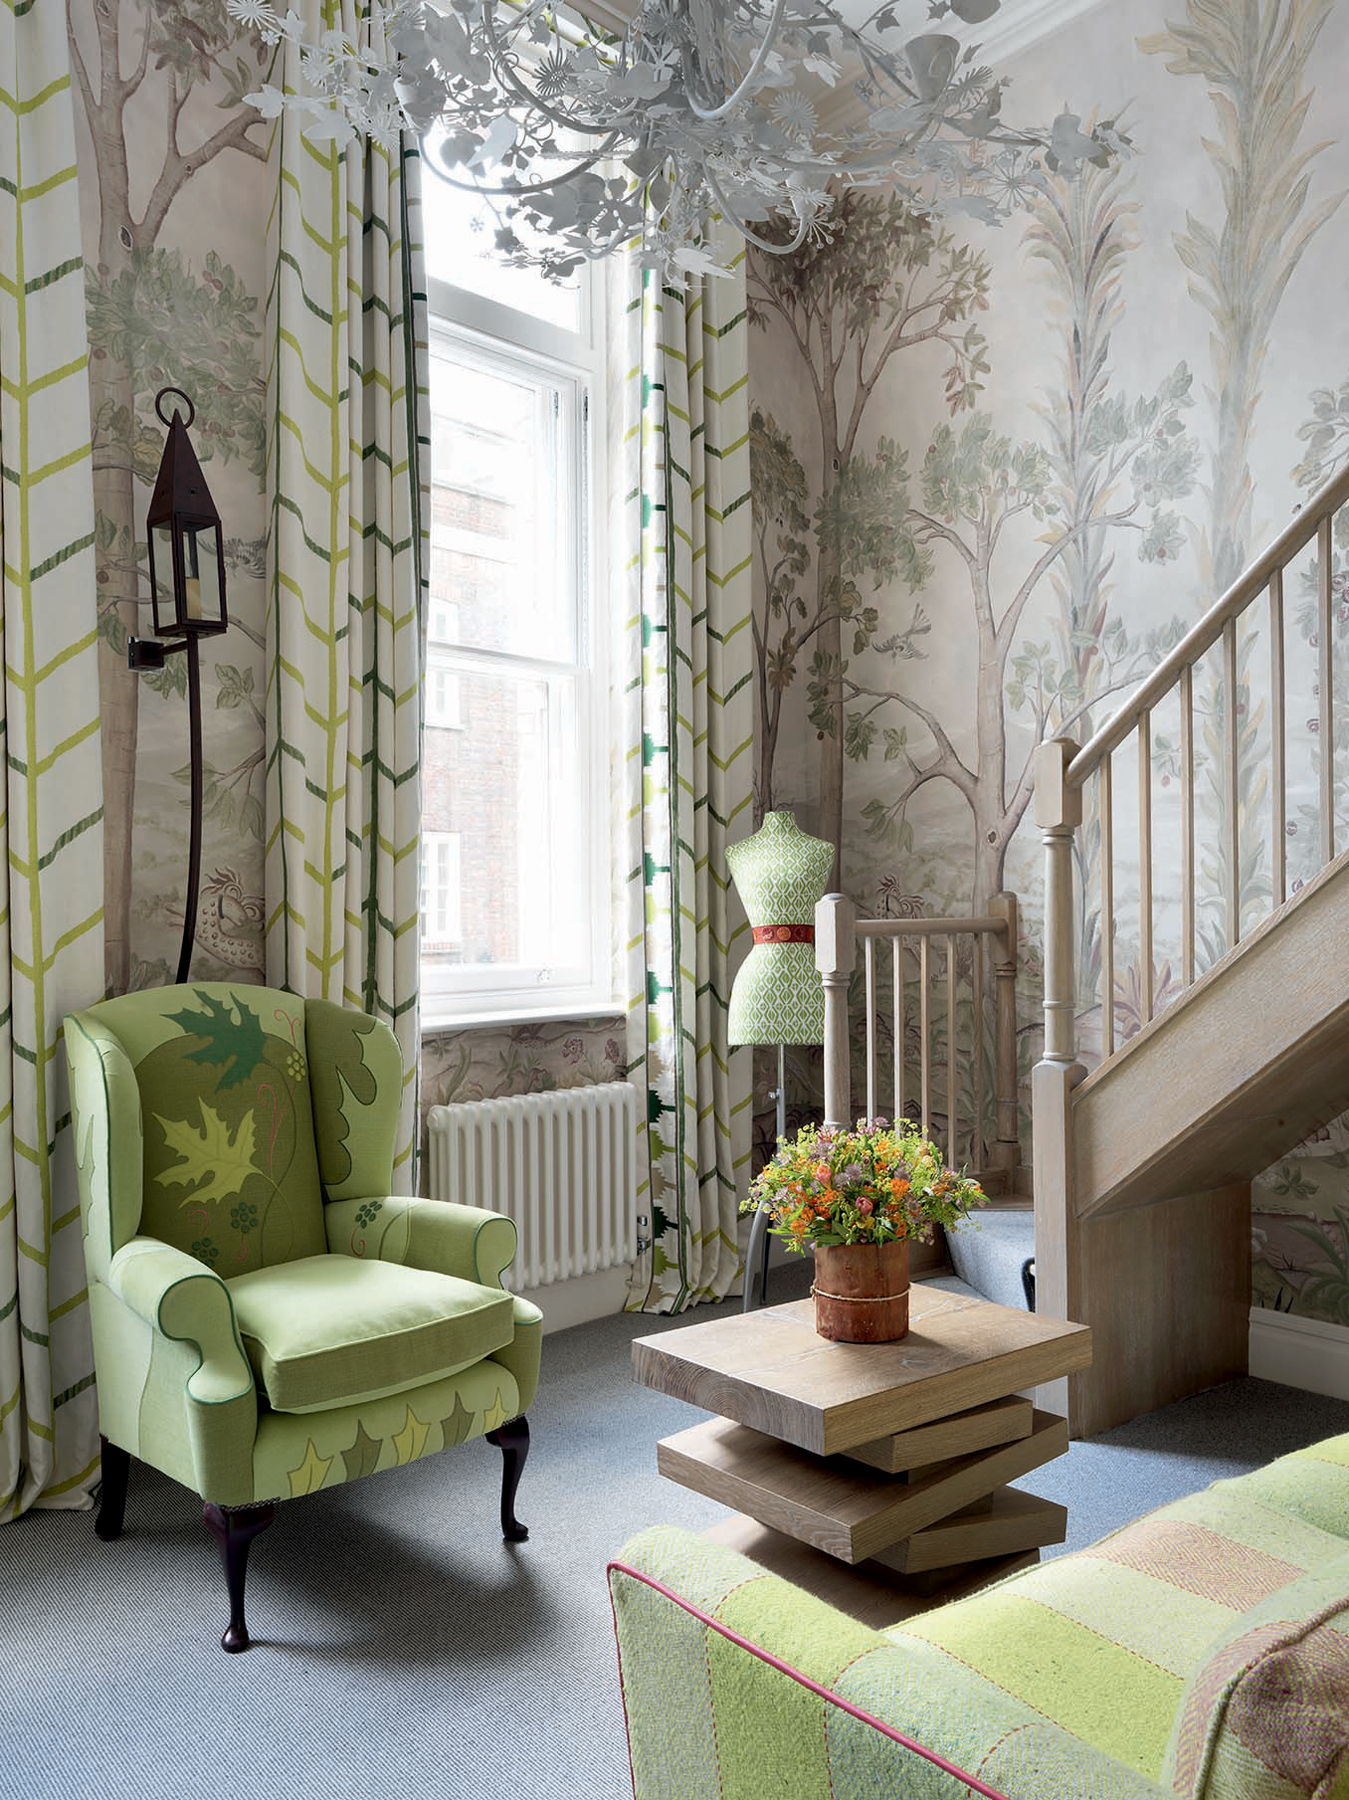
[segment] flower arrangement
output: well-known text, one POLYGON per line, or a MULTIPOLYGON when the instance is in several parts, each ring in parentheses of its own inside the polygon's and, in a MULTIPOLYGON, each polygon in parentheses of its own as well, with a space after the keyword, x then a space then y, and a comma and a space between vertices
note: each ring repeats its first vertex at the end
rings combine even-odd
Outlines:
POLYGON ((911 1124, 861 1119, 851 1131, 826 1126, 802 1128, 794 1140, 780 1139, 777 1153, 754 1180, 742 1212, 767 1205, 773 1234, 783 1238, 791 1250, 803 1252, 807 1241, 819 1246, 876 1245, 913 1239, 930 1240, 933 1224, 954 1225, 987 1199, 975 1181, 944 1166, 938 1149, 911 1124))

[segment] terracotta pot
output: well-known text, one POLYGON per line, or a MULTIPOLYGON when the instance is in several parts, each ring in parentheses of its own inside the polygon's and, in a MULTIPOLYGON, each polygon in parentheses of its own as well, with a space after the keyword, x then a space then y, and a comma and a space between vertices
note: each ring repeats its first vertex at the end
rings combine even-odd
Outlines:
POLYGON ((815 1331, 829 1340, 854 1343, 894 1342, 907 1336, 909 1325, 909 1242, 897 1241, 881 1245, 874 1244, 815 1246, 815 1331))

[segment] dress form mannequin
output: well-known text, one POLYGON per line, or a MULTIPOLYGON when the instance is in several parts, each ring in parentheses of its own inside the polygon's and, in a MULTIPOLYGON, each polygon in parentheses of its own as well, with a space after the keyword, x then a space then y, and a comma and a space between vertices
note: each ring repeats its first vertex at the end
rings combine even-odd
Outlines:
MULTIPOLYGON (((727 864, 754 930, 754 946, 736 976, 729 1004, 728 1039, 731 1044, 774 1044, 778 1045, 777 1136, 786 1134, 784 1045, 823 1043, 824 989, 814 961, 814 908, 827 889, 834 858, 833 846, 802 832, 790 811, 768 812, 759 831, 727 850, 727 864)), ((756 1281, 761 1304, 767 1284, 768 1215, 760 1208, 753 1221, 747 1255, 744 1294, 745 1311, 753 1309, 756 1281)))

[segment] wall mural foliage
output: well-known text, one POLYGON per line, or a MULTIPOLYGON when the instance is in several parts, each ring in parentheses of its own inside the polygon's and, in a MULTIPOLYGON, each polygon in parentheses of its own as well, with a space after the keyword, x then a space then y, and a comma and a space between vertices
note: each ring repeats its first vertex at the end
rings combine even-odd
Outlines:
MULTIPOLYGON (((934 228, 884 194, 847 197, 837 238, 786 261, 758 256, 751 288, 760 335, 754 420, 760 807, 796 805, 802 826, 841 842, 842 883, 868 913, 888 912, 898 897, 931 913, 978 910, 1005 884, 1023 899, 1021 1067, 1038 1053, 1040 851, 1027 822, 1034 745, 1062 733, 1084 742, 1349 449, 1349 326, 1324 308, 1346 276, 1332 221, 1349 178, 1349 145, 1326 74, 1349 56, 1347 0, 1141 0, 1127 8, 1096 6, 1007 66, 1026 102, 1070 93, 1130 134, 1136 152, 1069 183, 1049 175, 1004 230, 934 228)), ((1264 1303, 1349 1323, 1349 1127, 1342 1120, 1262 1179, 1255 1204, 1256 1294, 1264 1303)), ((1267 646, 1244 632, 1236 694, 1205 672, 1196 683, 1198 778, 1207 847, 1198 879, 1203 966, 1225 950, 1221 910, 1230 837, 1217 770, 1229 703, 1238 707, 1243 918, 1269 911, 1267 646)), ((1078 846, 1081 1031, 1089 1053, 1099 1029, 1101 831, 1091 794, 1078 846)), ((1125 1036, 1142 1022, 1136 848, 1116 826, 1115 1016, 1125 1036)), ((1160 866, 1152 984, 1157 1005, 1179 992, 1178 874, 1160 866)), ((1290 879, 1309 830, 1320 746, 1305 734, 1303 764, 1290 771, 1290 879)), ((1160 833, 1178 819, 1176 736, 1160 728, 1152 744, 1160 833)), ((1336 544, 1337 625, 1349 667, 1349 527, 1336 544)), ((1289 717, 1314 718, 1313 655, 1295 670, 1291 649, 1289 717)), ((1290 640, 1315 635, 1311 568, 1288 613, 1290 640)), ((814 1067, 803 1057, 793 1098, 809 1106, 814 1067)), ((1349 717, 1338 707, 1336 738, 1349 753, 1349 717)), ((1117 823, 1132 796, 1116 772, 1117 823)), ((1336 803, 1349 820, 1349 779, 1336 803)))
MULTIPOLYGON (((181 929, 188 823, 186 706, 181 658, 170 658, 160 674, 132 676, 126 668, 126 638, 149 627, 144 517, 164 438, 152 405, 160 386, 180 385, 197 403, 193 438, 224 523, 231 631, 202 650, 205 727, 205 835, 194 972, 199 978, 263 978, 264 587, 266 542, 264 310, 269 193, 264 166, 265 123, 238 100, 264 76, 272 52, 228 17, 222 0, 66 0, 75 81, 93 405, 107 849, 108 981, 118 991, 170 981, 181 929)), ((622 1077, 615 1019, 437 1034, 426 1045, 424 1105, 622 1077)))
POLYGON ((199 917, 199 975, 261 974, 261 835, 263 566, 264 377, 261 336, 266 197, 262 174, 264 126, 239 98, 256 85, 270 52, 229 18, 223 0, 68 0, 67 19, 82 135, 80 169, 91 364, 106 818, 105 908, 108 982, 114 991, 166 981, 180 924, 187 830, 185 685, 181 658, 169 658, 161 672, 137 677, 126 669, 127 638, 149 627, 144 515, 164 439, 153 399, 163 385, 181 386, 196 403, 195 443, 228 535, 231 631, 205 653, 207 830, 199 917))

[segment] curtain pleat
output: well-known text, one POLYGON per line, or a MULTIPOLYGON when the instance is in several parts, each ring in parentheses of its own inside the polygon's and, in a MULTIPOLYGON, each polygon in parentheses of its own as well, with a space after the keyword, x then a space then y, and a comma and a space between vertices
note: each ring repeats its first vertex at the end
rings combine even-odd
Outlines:
POLYGON ((103 989, 101 787, 93 501, 82 252, 65 15, 61 0, 0 1, 0 630, 2 634, 0 824, 0 1520, 33 1507, 87 1507, 99 1464, 88 1303, 61 1032, 65 1013, 99 999, 103 989))
POLYGON ((630 1305, 667 1313, 728 1294, 742 1266, 737 1201, 747 1182, 751 1131, 750 1055, 727 1044, 727 1005, 744 917, 729 885, 725 845, 746 832, 752 800, 751 569, 747 316, 742 245, 732 275, 673 287, 652 271, 634 271, 625 310, 627 334, 620 447, 623 489, 625 691, 629 1066, 646 1099, 639 1159, 640 1210, 651 1219, 652 1251, 639 1263, 630 1305))
MULTIPOLYGON (((425 284, 421 272, 419 157, 414 143, 392 151, 361 138, 344 145, 303 132, 289 111, 277 121, 269 152, 277 181, 271 237, 276 259, 269 308, 271 430, 268 481, 272 502, 268 596, 266 939, 268 979, 301 994, 344 1002, 388 1020, 400 1038, 406 1075, 396 1166, 401 1187, 415 1184, 418 1055, 421 647, 428 562, 429 398, 426 388, 425 284)), ((355 29, 360 9, 354 0, 305 0, 298 8, 309 29, 355 29)))

